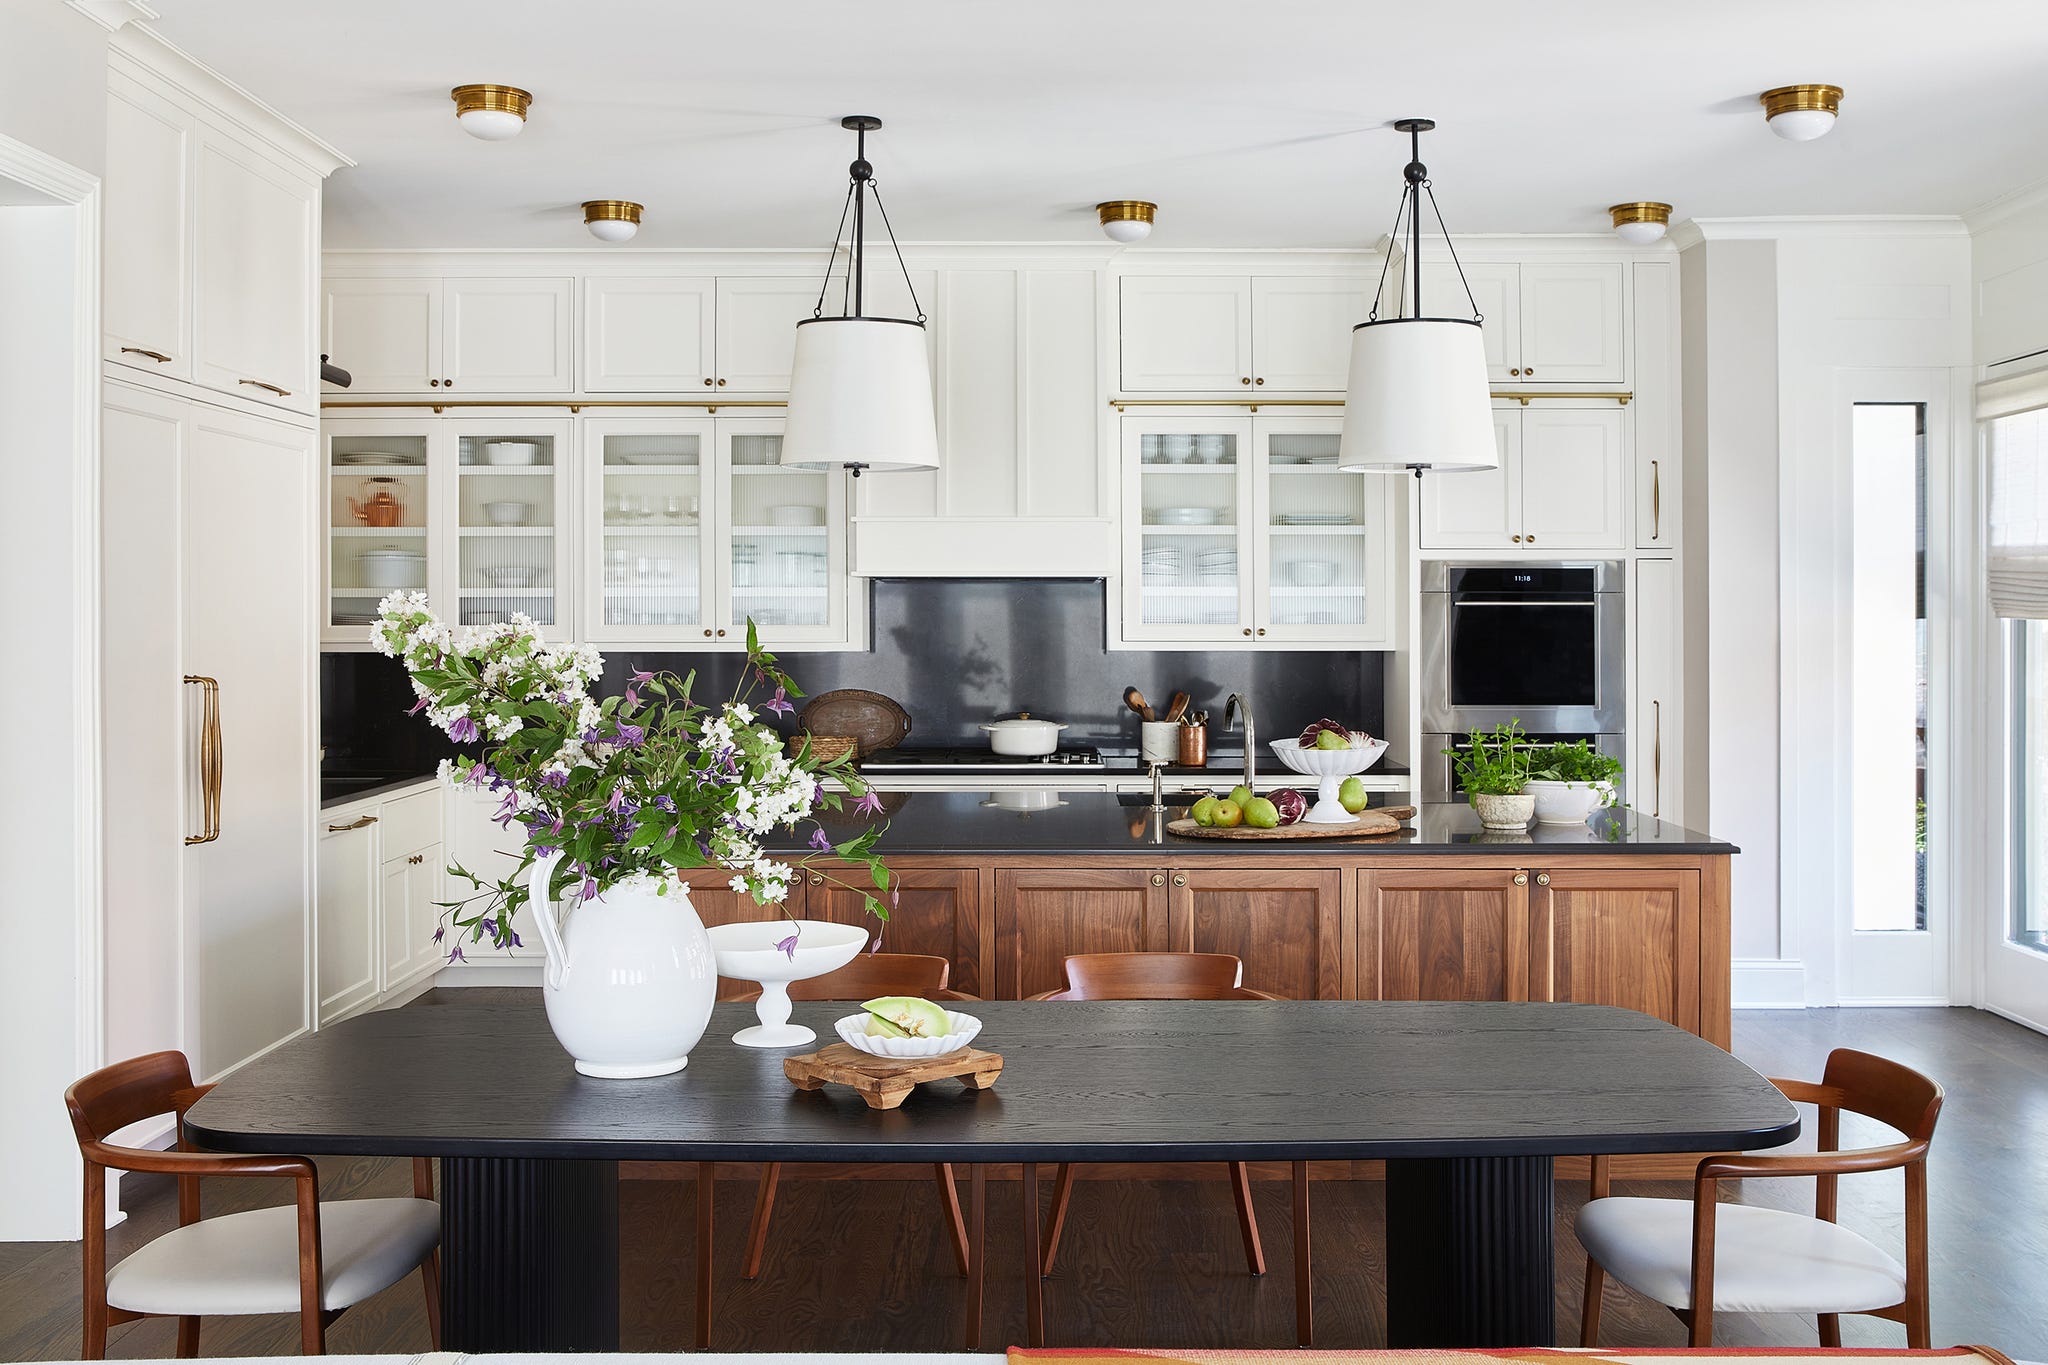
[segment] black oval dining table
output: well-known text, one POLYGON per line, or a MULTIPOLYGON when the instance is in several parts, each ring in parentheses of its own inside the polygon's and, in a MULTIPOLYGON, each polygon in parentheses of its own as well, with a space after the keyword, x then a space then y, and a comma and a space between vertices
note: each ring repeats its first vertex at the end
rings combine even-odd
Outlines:
MULTIPOLYGON (((978 1002, 965 1007, 984 1022, 976 1046, 1005 1057, 1000 1081, 983 1092, 946 1080, 921 1085, 898 1109, 877 1112, 842 1087, 800 1092, 782 1074, 783 1051, 739 1048, 728 1037, 753 1018, 752 1005, 721 1004, 682 1073, 640 1081, 584 1078, 553 1039, 537 991, 530 1002, 413 1007, 366 1014, 289 1042, 231 1074, 187 1113, 187 1138, 216 1151, 437 1157, 441 1160, 443 1349, 463 1351, 598 1351, 618 1349, 618 1161, 948 1163, 968 1166, 967 1347, 980 1346, 987 1165, 1021 1163, 1028 1268, 1039 1260, 1037 1166, 1044 1163, 1386 1160, 1389 1346, 1546 1346, 1553 1343, 1552 1158, 1562 1155, 1717 1152, 1781 1146, 1799 1133, 1797 1110, 1765 1079, 1728 1053, 1672 1025, 1623 1008, 1567 1003, 1291 1001, 1257 1002, 978 1002)), ((1307 1180, 1294 1182, 1298 1339, 1311 1338, 1307 1180)), ((709 1199, 699 1197, 698 1345, 709 1337, 709 1199)), ((829 1042, 848 1005, 798 1003, 794 1017, 829 1042)), ((1030 1341, 1043 1341, 1041 1278, 1025 1274, 1030 1341)))

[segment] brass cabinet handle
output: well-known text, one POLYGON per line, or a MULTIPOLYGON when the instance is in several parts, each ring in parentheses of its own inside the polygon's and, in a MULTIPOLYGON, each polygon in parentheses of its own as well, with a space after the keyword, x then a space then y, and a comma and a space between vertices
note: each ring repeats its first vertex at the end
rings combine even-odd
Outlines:
POLYGON ((1187 879, 1185 873, 1175 873, 1172 878, 1172 884, 1177 887, 1182 887, 1186 885, 1187 879))
POLYGON ((290 391, 281 387, 260 380, 243 378, 237 382, 243 385, 258 387, 279 396, 290 396, 290 391))
POLYGON ((716 632, 717 638, 722 638, 726 636, 727 632, 725 628, 719 628, 716 632))
POLYGON ((713 386, 715 381, 711 377, 706 377, 703 381, 704 385, 708 387, 713 386))
POLYGON ((1256 632, 1257 636, 1262 637, 1267 634, 1266 628, 1258 628, 1256 632))
POLYGON ((1535 879, 1537 886, 1548 886, 1551 879, 1547 873, 1538 873, 1535 879))
POLYGON ((1653 759, 1652 763, 1653 777, 1653 818, 1661 818, 1661 702, 1653 699, 1653 759))
POLYGON ((1522 370, 1518 367, 1511 367, 1510 372, 1510 376, 1517 377, 1522 374, 1522 370))
POLYGON ((1529 878, 1527 872, 1517 872, 1512 879, 1514 886, 1527 886, 1529 878))
POLYGON ((200 675, 184 675, 184 684, 201 686, 203 701, 200 760, 202 807, 202 833, 185 836, 184 844, 191 845, 215 841, 221 835, 222 788, 224 757, 220 712, 220 688, 217 678, 200 675))
POLYGON ((352 822, 338 825, 334 824, 327 825, 328 832, 346 832, 367 827, 378 822, 378 817, 374 815, 364 815, 352 822))
POLYGON ((153 350, 128 346, 124 346, 119 349, 121 354, 135 354, 147 357, 159 363, 170 363, 174 357, 153 350))
POLYGON ((1151 885, 1155 887, 1163 886, 1165 883, 1165 874, 1156 872, 1151 874, 1150 881, 1151 885))
POLYGON ((1253 380, 1255 386, 1263 386, 1265 382, 1264 377, 1258 377, 1253 380))
POLYGON ((1525 366, 1522 371, 1523 377, 1529 377, 1534 375, 1533 367, 1527 367, 1525 366))
POLYGON ((407 862, 412 865, 417 865, 423 863, 425 854, 417 853, 408 857, 407 862))
POLYGON ((1651 496, 1652 512, 1652 537, 1653 541, 1660 537, 1661 519, 1661 482, 1659 461, 1654 458, 1651 462, 1652 480, 1651 496))

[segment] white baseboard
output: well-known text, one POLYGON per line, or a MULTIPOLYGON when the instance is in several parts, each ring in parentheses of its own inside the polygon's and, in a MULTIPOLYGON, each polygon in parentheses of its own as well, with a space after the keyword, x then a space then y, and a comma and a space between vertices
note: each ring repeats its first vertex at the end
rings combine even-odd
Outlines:
POLYGON ((1732 965, 1732 1006, 1737 1009, 1802 1009, 1807 1007, 1803 964, 1795 960, 1767 959, 1737 959, 1732 965))
POLYGON ((542 984, 543 963, 538 960, 521 962, 469 962, 444 968, 430 980, 434 988, 456 988, 526 986, 537 987, 542 984))

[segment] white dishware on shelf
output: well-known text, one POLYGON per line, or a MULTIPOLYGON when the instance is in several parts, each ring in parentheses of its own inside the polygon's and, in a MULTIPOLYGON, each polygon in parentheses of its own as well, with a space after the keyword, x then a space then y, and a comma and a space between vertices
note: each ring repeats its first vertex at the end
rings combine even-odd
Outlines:
POLYGON ((381 451, 358 451, 336 452, 333 458, 334 464, 352 466, 422 466, 425 462, 423 455, 381 451))
POLYGON ((759 1023, 734 1033, 732 1041, 743 1046, 768 1048, 804 1045, 817 1039, 813 1029, 789 1022, 792 1009, 787 983, 820 976, 844 966, 868 944, 868 931, 854 926, 811 920, 775 920, 717 925, 707 931, 720 976, 759 983, 762 989, 755 1008, 759 1023))
POLYGON ((1140 439, 1141 463, 1157 463, 1161 458, 1161 437, 1155 433, 1143 433, 1140 439))
POLYGON ((491 525, 501 527, 525 526, 533 511, 533 504, 525 501, 506 500, 486 502, 482 507, 491 525))
POLYGON ((1352 514, 1341 512, 1296 512, 1279 514, 1275 519, 1276 524, 1286 526, 1336 526, 1357 524, 1352 514))
POLYGON ((1298 737, 1273 741, 1269 746, 1283 765, 1292 771, 1319 779, 1317 802, 1303 819, 1306 824, 1350 824, 1357 818, 1342 806, 1339 795, 1343 778, 1364 772, 1376 764, 1389 746, 1386 740, 1372 739, 1362 746, 1330 750, 1301 747, 1298 737))
POLYGON ((1229 443, 1229 438, 1221 434, 1204 434, 1193 437, 1193 455, 1199 462, 1214 464, 1223 462, 1229 443))
POLYGON ((483 442, 485 464, 495 466, 519 466, 532 465, 538 462, 540 446, 537 441, 494 440, 483 442))
POLYGON ((531 566, 495 566, 481 570, 482 577, 494 587, 522 588, 534 586, 539 571, 531 566))
POLYGON ((1160 449, 1162 458, 1169 462, 1178 463, 1187 461, 1194 452, 1194 439, 1191 435, 1181 434, 1165 434, 1160 437, 1160 449))
POLYGON ((768 520, 770 525, 792 527, 807 527, 823 525, 823 510, 814 504, 783 504, 770 507, 768 520))
POLYGON ((841 1040, 857 1050, 875 1056, 894 1059, 922 1059, 940 1057, 968 1046, 981 1030, 979 1019, 949 1009, 945 1010, 949 1023, 949 1032, 937 1037, 888 1037, 871 1035, 866 1032, 869 1015, 865 1011, 836 1020, 835 1028, 841 1040))
POLYGON ((1292 561, 1286 564, 1285 571, 1290 583, 1297 586, 1313 588, 1329 586, 1335 582, 1339 573, 1339 566, 1335 561, 1314 559, 1292 561))
POLYGON ((1154 510, 1151 515, 1152 524, 1164 526, 1201 526, 1218 524, 1219 518, 1218 508, 1183 506, 1179 507, 1163 507, 1154 510))
POLYGON ((425 554, 394 548, 364 550, 357 557, 361 581, 365 587, 379 589, 402 589, 423 587, 425 554))

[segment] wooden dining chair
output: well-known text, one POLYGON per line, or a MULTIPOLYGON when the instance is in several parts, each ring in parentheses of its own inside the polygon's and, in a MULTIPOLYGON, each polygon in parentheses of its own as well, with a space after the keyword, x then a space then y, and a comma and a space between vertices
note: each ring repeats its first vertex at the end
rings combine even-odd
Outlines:
POLYGON ((303 1353, 323 1354, 326 1327, 346 1309, 420 1270, 434 1349, 440 1349, 439 1208, 433 1199, 431 1162, 413 1160, 415 1197, 319 1201, 317 1168, 305 1156, 208 1154, 189 1148, 182 1136, 183 1115, 211 1086, 194 1086, 185 1055, 169 1050, 122 1061, 86 1076, 65 1090, 65 1101, 84 1162, 84 1359, 105 1359, 109 1326, 151 1316, 178 1317, 177 1355, 196 1357, 202 1315, 299 1314, 303 1353), (108 1268, 106 1262, 105 1172, 109 1169, 176 1176, 179 1226, 108 1268), (295 1204, 202 1219, 199 1177, 287 1177, 295 1184, 295 1204), (173 1151, 114 1146, 106 1138, 129 1125, 167 1113, 176 1114, 181 1135, 173 1151))
POLYGON ((1943 1101, 1942 1086, 1903 1065, 1859 1051, 1839 1048, 1830 1054, 1821 1083, 1773 1080, 1789 1099, 1818 1106, 1817 1152, 1706 1157, 1696 1168, 1693 1200, 1611 1197, 1607 1157, 1593 1157, 1591 1198, 1578 1215, 1577 1236, 1588 1253, 1581 1335, 1583 1347, 1596 1345, 1605 1274, 1667 1307, 1687 1326, 1693 1347, 1710 1346, 1714 1312, 1816 1314, 1822 1347, 1840 1347, 1839 1314, 1862 1313, 1904 1323, 1910 1349, 1929 1348, 1926 1158, 1943 1101), (1906 1264, 1837 1222, 1839 1177, 1903 1167, 1906 1264), (1719 1180, 1807 1176, 1816 1179, 1815 1216, 1746 1204, 1718 1203, 1719 1180), (1840 1113, 1845 1110, 1873 1118, 1898 1131, 1905 1140, 1866 1149, 1840 1151, 1840 1113))
MULTIPOLYGON (((818 1001, 861 1001, 881 996, 914 996, 937 1001, 967 1001, 976 997, 949 989, 950 963, 944 957, 906 953, 868 953, 834 971, 814 978, 789 984, 792 999, 818 1001)), ((748 1279, 758 1278, 779 1181, 780 1163, 767 1163, 762 1170, 742 1275, 748 1279)), ((933 1170, 956 1266, 963 1276, 968 1270, 967 1234, 951 1163, 934 1163, 933 1170)))
MULTIPOLYGON (((1242 961, 1229 954, 1166 952, 1124 952, 1068 956, 1064 961, 1065 988, 1027 997, 1033 1000, 1276 1000, 1282 997, 1242 986, 1242 961)), ((1248 1270, 1254 1277, 1266 1273, 1247 1163, 1233 1162, 1228 1165, 1248 1270)), ((1072 1195, 1074 1168, 1070 1162, 1057 1167, 1051 1210, 1042 1245, 1041 1277, 1051 1275, 1072 1195)))

